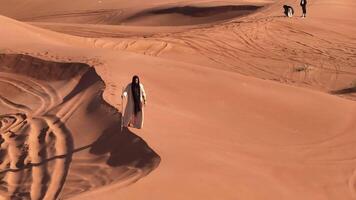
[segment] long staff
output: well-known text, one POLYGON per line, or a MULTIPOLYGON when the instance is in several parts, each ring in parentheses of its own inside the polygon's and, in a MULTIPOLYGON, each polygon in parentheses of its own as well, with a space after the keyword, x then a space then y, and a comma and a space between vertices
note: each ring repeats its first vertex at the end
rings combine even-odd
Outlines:
POLYGON ((121 100, 121 132, 123 131, 124 119, 124 94, 123 96, 124 92, 124 87, 122 87, 121 100))

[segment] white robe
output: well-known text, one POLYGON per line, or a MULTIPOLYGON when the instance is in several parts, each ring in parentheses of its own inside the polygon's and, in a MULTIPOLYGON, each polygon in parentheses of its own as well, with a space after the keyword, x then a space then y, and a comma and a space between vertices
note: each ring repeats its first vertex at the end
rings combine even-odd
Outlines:
POLYGON ((143 127, 144 119, 144 103, 146 100, 146 95, 143 84, 140 84, 140 103, 142 104, 142 108, 140 112, 139 111, 135 117, 134 110, 134 102, 131 88, 131 84, 132 83, 128 84, 123 92, 122 96, 127 98, 126 105, 123 117, 123 126, 126 127, 131 126, 131 127, 140 129, 143 127))

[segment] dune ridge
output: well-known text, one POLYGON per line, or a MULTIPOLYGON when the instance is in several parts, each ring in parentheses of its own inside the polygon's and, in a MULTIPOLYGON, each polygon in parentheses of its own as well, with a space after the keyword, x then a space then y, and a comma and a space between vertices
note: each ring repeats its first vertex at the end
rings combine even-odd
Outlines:
MULTIPOLYGON (((177 17, 183 21, 172 20, 163 13, 171 13, 174 19, 177 12, 183 13, 191 8, 203 10, 195 13, 205 13, 209 16, 214 16, 214 10, 240 9, 241 5, 222 6, 216 3, 209 3, 193 4, 189 6, 164 7, 152 9, 147 9, 132 15, 128 19, 133 18, 134 23, 123 26, 104 26, 86 25, 76 26, 75 24, 34 22, 34 25, 65 33, 89 37, 100 37, 96 39, 89 39, 95 47, 127 51, 190 63, 199 64, 203 62, 206 66, 237 72, 246 75, 319 90, 351 99, 355 96, 353 90, 355 80, 354 39, 349 33, 355 32, 349 22, 353 15, 351 12, 346 12, 342 15, 338 16, 338 20, 348 21, 339 29, 346 30, 337 32, 329 28, 335 26, 340 26, 338 22, 322 17, 327 17, 326 10, 330 10, 331 6, 326 7, 317 2, 312 2, 309 10, 316 10, 320 5, 324 9, 319 12, 312 12, 308 23, 298 19, 287 19, 283 17, 280 9, 283 4, 293 5, 296 9, 299 5, 292 1, 276 1, 278 2, 260 4, 265 7, 253 12, 250 16, 239 17, 233 14, 231 19, 224 23, 205 25, 199 23, 194 25, 196 19, 202 18, 187 15, 187 27, 180 27, 163 28, 165 24, 174 21, 178 23, 185 23, 184 17, 177 17), (325 24, 319 20, 329 20, 325 24), (342 93, 336 91, 350 91, 342 93), (118 38, 113 41, 112 37, 118 38), (195 55, 192 60, 191 54, 195 55), (155 16, 151 20, 150 16, 155 16)), ((340 3, 341 8, 347 9, 347 5, 354 5, 349 0, 345 3, 340 3)), ((205 19, 209 22, 213 22, 213 19, 205 19)), ((223 15, 229 15, 226 11, 223 15)))
MULTIPOLYGON (((113 183, 123 183, 128 184, 136 181, 146 175, 158 165, 160 157, 148 147, 143 140, 134 135, 128 130, 121 131, 119 127, 120 121, 112 117, 111 121, 101 136, 100 128, 89 137, 80 133, 71 131, 71 118, 80 118, 76 112, 81 109, 87 110, 94 114, 99 114, 98 110, 109 110, 114 108, 104 103, 103 99, 99 97, 104 86, 102 81, 96 74, 93 68, 81 63, 63 63, 46 61, 26 55, 6 54, 0 54, 0 84, 8 86, 8 92, 3 92, 0 97, 2 105, 1 112, 6 114, 1 114, 1 177, 4 181, 1 185, 1 194, 11 199, 49 199, 66 198, 94 188, 113 183), (100 167, 102 172, 108 175, 101 175, 102 181, 92 180, 92 163, 95 159, 95 167, 100 167), (111 140, 125 144, 117 148, 104 148, 111 140), (105 166, 106 161, 108 166, 120 166, 113 169, 105 166), (78 181, 83 182, 83 186, 76 185, 78 181), (109 157, 97 159, 109 153, 109 157), (79 160, 74 154, 81 153, 79 160), (18 100, 25 100, 28 102, 19 102, 18 100), (21 98, 22 94, 27 98, 21 98), (78 170, 81 174, 78 178, 78 170), (125 157, 120 156, 127 153, 125 157), (87 139, 79 139, 83 137, 87 139)), ((111 111, 118 114, 116 110, 111 111)))
MULTIPOLYGON (((0 13, 12 18, 0 17, 1 30, 0 57, 0 85, 1 143, 0 157, 2 162, 0 189, 2 197, 13 199, 30 198, 54 198, 82 200, 91 199, 169 199, 176 200, 187 199, 266 200, 270 199, 311 200, 320 199, 351 200, 355 198, 355 134, 356 107, 353 88, 355 55, 353 16, 354 1, 350 0, 310 2, 310 14, 305 20, 297 17, 290 19, 282 17, 281 8, 282 4, 289 4, 296 8, 296 16, 300 12, 297 2, 289 0, 269 1, 209 1, 189 2, 176 0, 141 2, 124 0, 120 5, 113 1, 77 1, 69 5, 67 1, 46 3, 42 0, 32 2, 16 2, 0 2, 0 13), (139 17, 139 24, 107 25, 116 20, 139 13, 152 14, 152 10, 185 7, 223 7, 233 5, 265 6, 245 16, 236 15, 224 21, 215 21, 217 15, 207 12, 203 23, 194 23, 187 26, 157 26, 178 13, 149 16, 155 26, 139 17), (129 129, 120 130, 121 88, 129 82, 133 74, 139 74, 149 95, 144 130, 129 129), (61 15, 72 11, 73 15, 61 15), (117 13, 113 15, 107 9, 117 13), (13 7, 17 3, 17 11, 13 7)), ((197 20, 198 16, 185 15, 186 19, 197 20)))

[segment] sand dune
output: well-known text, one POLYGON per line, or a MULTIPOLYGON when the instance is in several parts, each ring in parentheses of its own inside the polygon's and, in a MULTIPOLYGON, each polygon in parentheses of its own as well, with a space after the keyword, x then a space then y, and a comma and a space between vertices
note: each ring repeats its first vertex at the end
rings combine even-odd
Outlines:
POLYGON ((228 6, 218 6, 208 7, 192 6, 172 7, 155 9, 142 12, 129 17, 122 22, 129 25, 162 26, 171 26, 204 24, 208 24, 238 17, 251 13, 257 10, 262 7, 251 5, 232 5, 228 6))
POLYGON ((135 13, 131 15, 123 15, 122 11, 113 9, 94 10, 74 11, 26 18, 20 20, 34 22, 58 22, 63 23, 67 22, 72 23, 97 24, 120 25, 118 24, 139 25, 164 26, 187 25, 211 23, 246 15, 260 8, 260 6, 248 5, 231 5, 229 6, 217 6, 213 7, 191 6, 180 6, 164 8, 157 8, 135 13))
POLYGON ((69 197, 110 183, 125 184, 136 181, 156 167, 160 157, 152 151, 143 140, 128 130, 120 131, 120 125, 119 116, 111 115, 117 112, 114 108, 106 104, 101 98, 101 93, 104 85, 94 69, 84 64, 76 63, 62 63, 45 61, 29 56, 21 55, 1 54, 0 59, 0 83, 3 89, 0 98, 2 103, 1 110, 1 123, 1 176, 4 181, 1 185, 3 195, 15 199, 56 199, 61 191, 61 198, 69 197), (89 119, 94 117, 101 116, 102 120, 101 124, 95 124, 89 119), (77 127, 79 119, 81 126, 77 127), (76 131, 79 127, 83 131, 76 131))
POLYGON ((309 4, 310 13, 306 19, 282 17, 281 5, 288 4, 296 8, 296 16, 300 14, 297 1, 286 0, 274 1, 204 1, 156 0, 147 2, 137 1, 50 1, 38 0, 29 2, 17 1, 0 1, 1 40, 0 47, 0 159, 1 197, 11 199, 131 199, 158 199, 266 200, 270 199, 307 200, 324 199, 347 200, 356 198, 355 124, 356 116, 355 89, 355 14, 351 11, 356 5, 352 0, 330 1, 315 0, 309 4), (121 88, 126 85, 134 74, 140 74, 148 95, 144 130, 120 130, 121 88))
MULTIPOLYGON (((120 19, 128 25, 117 26, 101 25, 85 25, 67 24, 65 19, 58 19, 57 23, 45 22, 52 17, 42 19, 42 22, 36 21, 34 25, 69 34, 90 37, 114 37, 119 39, 95 40, 95 46, 159 56, 165 58, 237 72, 246 75, 319 90, 335 94, 340 94, 334 91, 343 91, 354 87, 355 65, 354 54, 355 54, 353 33, 356 32, 352 25, 354 16, 347 6, 353 6, 352 2, 346 1, 335 6, 313 2, 309 5, 311 10, 320 10, 316 12, 311 12, 311 19, 305 20, 282 18, 281 8, 283 4, 288 4, 298 8, 298 4, 292 1, 279 1, 272 4, 258 2, 256 6, 266 7, 247 17, 238 18, 231 22, 220 25, 214 25, 222 19, 231 19, 241 14, 241 6, 232 4, 224 7, 221 3, 179 4, 145 9, 145 6, 137 7, 135 13, 129 9, 130 13, 120 19), (332 20, 324 13, 332 13, 332 8, 345 10, 343 14, 332 20), (339 31, 335 32, 332 27, 338 27, 339 31), (195 16, 187 14, 193 10, 195 16), (181 27, 175 25, 190 25, 181 27), (168 23, 171 27, 164 27, 168 23)), ((348 98, 354 98, 353 93, 342 93, 348 98)))

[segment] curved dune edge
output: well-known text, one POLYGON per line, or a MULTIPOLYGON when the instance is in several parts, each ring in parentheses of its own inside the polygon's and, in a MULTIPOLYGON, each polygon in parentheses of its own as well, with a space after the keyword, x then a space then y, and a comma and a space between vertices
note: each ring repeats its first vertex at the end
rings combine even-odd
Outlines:
POLYGON ((106 103, 102 98, 103 82, 94 69, 85 64, 77 63, 65 63, 47 61, 26 55, 10 54, 0 54, 0 87, 2 91, 0 97, 0 114, 1 169, 0 173, 1 181, 0 188, 2 196, 14 199, 22 198, 41 199, 67 198, 111 184, 126 186, 135 182, 148 174, 159 165, 160 157, 149 147, 145 141, 127 129, 120 131, 120 115, 116 109, 106 103), (101 115, 102 123, 92 123, 90 117, 101 115), (81 132, 85 126, 90 132, 81 132), (77 120, 82 121, 80 125, 75 124, 77 120))
MULTIPOLYGON (((134 71, 142 76, 150 98, 147 110, 147 122, 144 129, 137 131, 163 158, 159 168, 145 178, 125 188, 120 184, 114 184, 72 198, 75 199, 147 199, 145 198, 178 200, 185 199, 244 199, 248 200, 285 199, 297 200, 304 199, 343 199, 347 200, 355 198, 355 132, 356 108, 354 102, 312 90, 285 85, 275 82, 253 78, 254 73, 247 76, 241 76, 228 70, 216 70, 217 65, 211 65, 191 51, 175 60, 171 55, 180 55, 181 51, 168 55, 161 51, 172 49, 170 44, 167 49, 162 41, 142 41, 138 45, 136 40, 124 41, 122 46, 115 46, 116 42, 109 39, 101 40, 89 37, 88 44, 78 43, 63 47, 66 42, 55 42, 51 39, 34 39, 31 46, 26 46, 25 35, 13 42, 6 41, 7 47, 15 51, 23 51, 56 60, 84 60, 90 58, 99 58, 103 64, 96 65, 95 69, 105 81, 107 88, 104 93, 104 99, 119 108, 121 86, 128 82, 134 71), (130 44, 126 50, 118 50, 126 47, 125 42, 130 44), (159 44, 150 48, 152 44, 159 44)), ((273 17, 272 23, 263 24, 265 18, 257 21, 277 32, 290 23, 273 17)), ((185 39, 200 46, 210 37, 202 37, 200 42, 186 32, 185 39)), ((331 34, 332 38, 339 38, 341 46, 345 47, 346 37, 331 34)), ((299 28, 310 27, 296 21, 299 32, 294 39, 301 41, 299 28)), ((36 36, 36 31, 27 33, 26 37, 36 36)), ((319 27, 323 26, 318 21, 310 20, 319 27)), ((273 53, 278 53, 280 49, 275 45, 273 53)), ((294 27, 286 30, 291 32, 295 31, 294 27)), ((318 35, 318 39, 326 39, 322 35, 318 35)), ((316 37, 311 37, 309 42, 313 42, 316 37)), ((345 49, 352 54, 352 49, 345 49)), ((233 50, 227 55, 234 55, 233 50)), ((17 32, 12 30, 9 35, 17 32)), ((255 21, 249 21, 253 26, 255 21)), ((190 33, 200 33, 196 30, 190 33)), ((81 124, 77 120, 74 124, 81 124)), ((343 56, 348 54, 337 54, 343 56)))
POLYGON ((252 1, 250 5, 248 1, 228 1, 224 2, 212 1, 182 2, 177 1, 169 3, 153 3, 141 2, 143 4, 135 7, 129 6, 125 9, 121 9, 126 5, 119 6, 113 2, 103 2, 102 6, 82 5, 80 9, 66 9, 41 12, 41 11, 33 13, 29 9, 21 13, 8 11, 7 15, 20 21, 31 22, 60 23, 70 23, 94 25, 112 25, 157 26, 181 26, 205 24, 209 24, 218 22, 247 15, 257 11, 264 6, 270 4, 270 1, 262 1, 256 2, 252 1))
POLYGON ((254 4, 246 4, 249 2, 236 2, 232 1, 223 3, 219 2, 175 3, 154 7, 137 7, 124 12, 119 9, 86 10, 80 11, 71 11, 34 17, 22 18, 15 18, 19 20, 27 22, 39 27, 63 33, 85 37, 124 37, 137 36, 141 35, 147 37, 159 33, 171 33, 180 32, 192 29, 210 26, 232 20, 242 18, 257 12, 271 3, 269 2, 258 2, 254 4))
POLYGON ((128 17, 122 21, 125 25, 154 26, 181 26, 194 25, 211 24, 221 22, 232 19, 248 15, 259 10, 263 6, 247 5, 235 5, 213 6, 208 6, 184 5, 186 6, 181 6, 161 8, 156 8, 151 10, 147 10, 140 12, 128 17))

